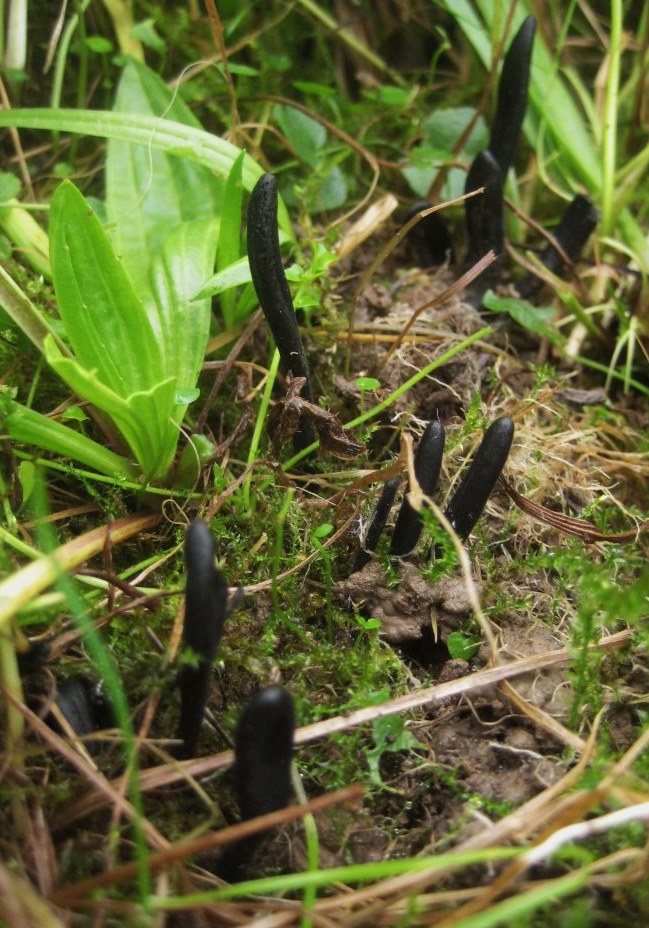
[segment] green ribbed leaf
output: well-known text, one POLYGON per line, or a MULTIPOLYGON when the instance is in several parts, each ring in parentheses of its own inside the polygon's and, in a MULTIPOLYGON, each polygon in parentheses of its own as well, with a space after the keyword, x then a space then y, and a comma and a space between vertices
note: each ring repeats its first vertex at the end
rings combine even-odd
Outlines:
MULTIPOLYGON (((194 301, 196 292, 213 270, 219 227, 218 220, 199 220, 184 222, 168 236, 161 250, 153 259, 150 276, 157 337, 162 347, 165 376, 175 377, 177 394, 184 394, 194 392, 208 340, 211 314, 211 301, 206 298, 194 301)), ((174 413, 177 422, 183 417, 186 405, 174 413)))
MULTIPOLYGON (((106 174, 106 206, 114 247, 124 264, 138 293, 148 289, 150 261, 160 250, 167 236, 185 221, 218 217, 220 211, 223 182, 214 172, 201 164, 149 145, 134 144, 121 138, 110 138, 107 147, 106 174)), ((202 127, 182 99, 170 89, 160 77, 144 65, 131 59, 121 73, 113 112, 175 122, 202 132, 202 127)))
POLYGON ((160 349, 148 316, 99 221, 81 194, 71 182, 65 181, 56 191, 52 200, 50 219, 51 256, 54 286, 65 330, 76 359, 85 370, 95 371, 99 382, 122 398, 149 388, 164 379, 165 372, 160 349))
POLYGON ((101 382, 95 370, 88 370, 75 360, 63 357, 49 335, 45 340, 45 355, 49 364, 73 391, 110 416, 131 449, 142 469, 145 478, 151 481, 162 478, 170 466, 178 436, 178 428, 172 421, 175 387, 173 378, 159 382, 147 390, 139 391, 127 397, 120 395, 101 382))

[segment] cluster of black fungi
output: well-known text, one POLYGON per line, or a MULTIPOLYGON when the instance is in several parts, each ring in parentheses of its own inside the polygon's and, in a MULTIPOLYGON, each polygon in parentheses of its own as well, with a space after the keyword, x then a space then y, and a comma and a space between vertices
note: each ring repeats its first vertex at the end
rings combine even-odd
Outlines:
MULTIPOLYGON (((467 250, 465 265, 470 266, 492 249, 499 258, 473 285, 467 298, 478 306, 487 286, 492 286, 504 248, 503 183, 511 164, 525 113, 535 22, 531 16, 525 20, 513 40, 504 59, 489 147, 476 156, 467 175, 466 192, 485 187, 483 194, 466 200, 467 250)), ((178 676, 181 704, 175 755, 181 760, 195 756, 206 706, 211 669, 232 602, 224 575, 216 566, 213 538, 206 524, 198 520, 190 524, 185 540, 186 594, 183 646, 194 658, 183 665, 178 676)), ((292 696, 281 686, 273 685, 261 689, 244 707, 236 729, 234 782, 243 821, 284 807, 291 795, 291 769, 295 720, 292 696)), ((248 248, 252 278, 260 304, 278 348, 283 374, 306 379, 302 398, 314 403, 312 382, 280 254, 277 220, 278 196, 275 176, 264 174, 251 194, 248 212, 248 248)), ((468 537, 481 514, 507 459, 514 433, 513 421, 507 415, 491 423, 466 473, 444 511, 448 521, 462 541, 468 537)), ((597 213, 588 199, 580 194, 573 200, 553 235, 558 248, 549 244, 540 258, 554 274, 565 270, 565 257, 574 262, 597 222, 597 213)), ((74 731, 82 735, 111 724, 110 708, 92 692, 86 679, 70 678, 60 686, 56 702, 74 731)), ((445 437, 443 424, 435 419, 425 428, 414 455, 414 475, 424 499, 435 493, 440 473, 445 437)), ((439 214, 432 214, 415 227, 416 244, 425 265, 441 264, 453 254, 450 236, 439 214)), ((372 557, 397 494, 398 479, 385 481, 352 570, 361 570, 372 557)), ((390 554, 404 559, 412 554, 422 531, 422 516, 405 494, 391 535, 390 554)), ((257 835, 229 847, 219 863, 219 874, 230 881, 240 879, 251 856, 263 836, 257 835)), ((317 439, 311 422, 301 420, 293 441, 296 452, 303 451, 317 439)), ((519 282, 518 293, 528 298, 539 284, 534 276, 519 282)), ((33 651, 23 663, 27 670, 41 662, 33 651)), ((430 204, 420 203, 413 209, 418 212, 430 204)))

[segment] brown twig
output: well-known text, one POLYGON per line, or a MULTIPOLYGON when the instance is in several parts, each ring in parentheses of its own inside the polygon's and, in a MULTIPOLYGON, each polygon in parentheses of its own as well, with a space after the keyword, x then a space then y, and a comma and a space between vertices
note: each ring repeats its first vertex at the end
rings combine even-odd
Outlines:
MULTIPOLYGON (((364 791, 360 785, 355 784, 317 798, 303 805, 294 805, 188 841, 179 842, 149 857, 147 863, 151 871, 157 870, 193 855, 224 846, 267 830, 281 826, 310 814, 314 814, 337 805, 362 798, 364 791)), ((135 877, 138 871, 138 861, 133 861, 73 885, 65 886, 53 894, 52 900, 56 905, 70 907, 93 891, 118 885, 135 877)))
POLYGON ((565 534, 579 538, 586 544, 593 544, 599 542, 630 543, 638 540, 639 535, 649 529, 649 520, 642 521, 635 528, 622 533, 608 533, 602 532, 592 523, 586 520, 574 518, 554 511, 532 501, 517 492, 509 481, 501 476, 500 483, 513 502, 525 513, 565 534))

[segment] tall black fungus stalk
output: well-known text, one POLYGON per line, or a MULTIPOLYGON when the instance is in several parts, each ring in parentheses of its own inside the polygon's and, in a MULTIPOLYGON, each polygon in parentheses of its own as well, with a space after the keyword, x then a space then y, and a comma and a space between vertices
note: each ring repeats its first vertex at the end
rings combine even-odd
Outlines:
POLYGON ((465 193, 484 187, 484 192, 465 201, 465 213, 468 242, 466 265, 471 266, 492 249, 499 259, 491 264, 470 287, 470 299, 476 306, 480 303, 485 291, 494 284, 499 273, 504 244, 503 176, 498 162, 488 150, 484 150, 476 156, 467 175, 465 186, 465 193))
MULTIPOLYGON (((283 374, 291 373, 294 377, 305 377, 306 382, 301 395, 309 402, 314 403, 312 384, 305 353, 297 324, 293 305, 281 258, 277 221, 278 207, 277 181, 272 174, 263 174, 251 193, 247 216, 248 240, 248 254, 253 284, 261 307, 275 340, 280 357, 283 374)), ((303 417, 294 438, 295 452, 301 451, 316 440, 316 434, 312 424, 303 417)))
POLYGON ((506 462, 512 443, 514 432, 514 424, 510 417, 505 416, 496 420, 489 426, 468 470, 448 505, 445 513, 446 517, 460 538, 464 540, 468 537, 481 515, 506 462))
POLYGON ((493 121, 489 144, 489 150, 499 165, 504 183, 512 164, 527 108, 530 68, 536 25, 535 17, 529 16, 523 22, 511 43, 505 56, 499 82, 497 106, 493 121))
POLYGON ((177 755, 186 759, 195 755, 207 699, 210 670, 222 633, 228 605, 228 588, 223 574, 216 568, 213 538, 206 524, 197 519, 190 526, 185 537, 185 561, 187 573, 183 635, 183 646, 192 652, 197 663, 184 665, 179 676, 179 684, 181 695, 181 709, 177 737, 183 741, 177 755))
MULTIPOLYGON (((466 178, 465 193, 484 187, 484 193, 466 201, 465 208, 468 240, 467 265, 472 266, 491 249, 500 257, 504 248, 504 224, 503 187, 514 157, 527 107, 530 66, 536 24, 533 17, 528 17, 522 24, 505 55, 498 90, 498 100, 488 148, 476 155, 466 178)), ((480 303, 485 291, 495 283, 500 269, 500 260, 492 264, 471 287, 470 299, 476 306, 480 303)))
MULTIPOLYGON (((569 204, 558 225, 553 232, 554 238, 568 260, 574 262, 579 256, 583 247, 594 230, 599 220, 599 212, 588 197, 578 193, 569 204)), ((541 263, 553 274, 559 275, 566 270, 566 262, 558 250, 549 243, 540 256, 541 263)), ((543 286, 543 281, 533 274, 529 274, 516 286, 520 296, 527 299, 543 286)))
MULTIPOLYGON (((280 686, 272 685, 261 690, 245 706, 236 730, 235 747, 234 782, 242 819, 244 821, 284 808, 289 802, 291 794, 291 769, 295 723, 293 700, 289 693, 280 686)), ((267 833, 262 833, 242 840, 228 847, 218 866, 218 875, 232 883, 242 878, 247 862, 267 833)))
MULTIPOLYGON (((438 420, 432 420, 423 433, 416 451, 414 461, 414 473, 423 493, 431 497, 437 487, 441 468, 445 441, 445 433, 442 423, 438 420)), ((394 529, 391 544, 391 554, 402 557, 408 556, 414 550, 421 534, 423 522, 421 514, 411 506, 404 496, 394 529)))

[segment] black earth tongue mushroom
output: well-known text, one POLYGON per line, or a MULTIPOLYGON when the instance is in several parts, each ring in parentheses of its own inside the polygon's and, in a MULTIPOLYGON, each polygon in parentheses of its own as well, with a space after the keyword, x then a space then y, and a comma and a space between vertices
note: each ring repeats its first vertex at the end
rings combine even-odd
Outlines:
POLYGON ((537 22, 533 16, 528 16, 523 22, 511 43, 505 55, 499 82, 497 106, 493 121, 489 145, 489 150, 499 165, 504 183, 512 164, 527 108, 531 58, 537 22))
POLYGON ((465 186, 466 194, 484 187, 483 192, 467 199, 465 203, 465 213, 468 242, 468 249, 465 261, 467 267, 471 267, 492 249, 498 258, 471 284, 468 294, 469 301, 474 305, 479 305, 486 290, 494 284, 500 270, 504 245, 503 176, 498 163, 489 150, 483 150, 474 158, 468 173, 465 186))
POLYGON ((352 573, 359 571, 371 560, 371 553, 375 550, 393 505, 399 483, 398 478, 390 478, 384 483, 378 500, 373 511, 364 540, 359 550, 352 569, 352 573))
POLYGON ((509 454, 514 434, 514 425, 511 417, 505 416, 496 420, 489 426, 468 470, 446 508, 445 515, 458 536, 463 540, 467 539, 481 515, 499 477, 509 454))
MULTIPOLYGON (((246 705, 238 723, 235 738, 234 782, 242 820, 246 821, 288 806, 291 794, 291 770, 295 721, 293 699, 286 689, 277 685, 270 685, 258 692, 246 705)), ((229 882, 235 882, 243 877, 248 861, 268 832, 240 840, 227 848, 218 864, 218 874, 229 882)))
MULTIPOLYGON (((60 715, 75 734, 82 737, 104 729, 114 727, 116 722, 112 704, 103 689, 102 683, 93 683, 88 677, 77 675, 58 683, 54 702, 60 715)), ((55 712, 51 711, 47 717, 48 725, 61 732, 62 728, 55 712)), ((105 742, 95 740, 88 744, 89 753, 95 753, 105 747, 105 742)))
POLYGON ((176 752, 177 757, 186 758, 194 756, 202 724, 207 698, 211 665, 220 641, 226 616, 228 612, 228 588, 225 578, 215 565, 214 541, 207 524, 197 519, 188 528, 185 539, 186 589, 182 647, 191 650, 196 663, 183 665, 178 679, 181 696, 181 706, 177 737, 183 742, 176 752))
MULTIPOLYGON (((273 335, 280 357, 282 370, 285 375, 289 373, 295 378, 306 377, 306 383, 302 390, 302 397, 310 403, 314 402, 311 378, 280 253, 278 226, 278 195, 276 178, 271 174, 264 174, 259 180, 251 193, 247 215, 248 255, 252 280, 260 305, 273 335)), ((293 439, 296 453, 318 440, 313 425, 303 417, 293 439)))
MULTIPOLYGON (((421 219, 408 233, 408 237, 414 248, 418 259, 423 268, 437 267, 447 262, 450 265, 455 263, 455 255, 452 239, 446 222, 440 212, 435 212, 421 219)), ((429 208, 433 205, 426 201, 419 201, 409 208, 404 217, 404 223, 410 220, 420 212, 429 208)))
POLYGON ((75 676, 67 679, 59 684, 57 688, 57 693, 54 701, 61 714, 75 734, 82 736, 90 734, 99 728, 95 717, 91 695, 92 685, 85 677, 75 676))
MULTIPOLYGON (((433 420, 426 427, 418 445, 414 459, 414 473, 423 493, 431 497, 437 487, 441 469, 445 439, 445 430, 440 420, 433 420)), ((390 551, 392 555, 403 557, 410 555, 416 546, 422 531, 423 521, 421 514, 404 497, 393 532, 390 551)))
MULTIPOLYGON (((588 239, 596 227, 599 220, 600 214, 590 199, 582 194, 577 194, 569 204, 553 233, 554 238, 566 258, 571 262, 576 261, 588 239)), ((541 263, 556 275, 561 275, 567 268, 566 262, 560 251, 549 243, 540 256, 541 263)), ((543 285, 543 281, 534 274, 529 274, 521 280, 517 287, 520 296, 527 299, 539 290, 543 285)))

